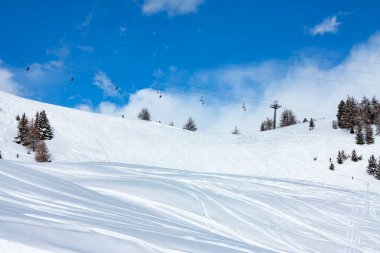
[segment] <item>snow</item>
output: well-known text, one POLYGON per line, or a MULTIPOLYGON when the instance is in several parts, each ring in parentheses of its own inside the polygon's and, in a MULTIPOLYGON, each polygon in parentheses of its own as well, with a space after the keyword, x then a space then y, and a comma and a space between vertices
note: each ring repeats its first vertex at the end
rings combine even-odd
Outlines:
POLYGON ((380 252, 380 181, 366 174, 367 159, 371 153, 379 157, 379 137, 374 145, 356 146, 354 137, 343 130, 334 130, 331 126, 332 119, 317 120, 315 129, 310 132, 307 123, 260 133, 253 130, 250 135, 215 134, 191 132, 157 123, 91 113, 37 102, 0 92, 0 146, 4 159, 0 161, 0 253, 101 252, 314 252, 380 252), (38 110, 45 110, 55 133, 54 139, 46 142, 53 156, 53 163, 40 164, 33 162, 33 154, 27 154, 26 148, 13 142, 17 124, 15 116, 24 112, 31 117, 38 110), (335 160, 338 150, 344 149, 348 155, 354 149, 365 158, 357 163, 348 160, 342 165, 336 164, 335 160), (330 156, 335 161, 335 172, 328 169, 330 156))

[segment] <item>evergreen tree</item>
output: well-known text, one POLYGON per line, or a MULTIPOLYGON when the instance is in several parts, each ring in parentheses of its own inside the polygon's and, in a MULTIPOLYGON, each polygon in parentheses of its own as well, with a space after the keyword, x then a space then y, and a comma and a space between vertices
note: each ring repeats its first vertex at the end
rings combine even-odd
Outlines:
POLYGON ((150 121, 151 118, 150 113, 147 108, 143 108, 138 115, 138 118, 142 120, 149 121, 150 121))
POLYGON ((349 129, 351 134, 355 133, 354 128, 355 130, 355 126, 358 120, 358 108, 357 101, 352 97, 350 97, 348 96, 340 119, 344 127, 345 128, 349 129))
POLYGON ((306 118, 304 118, 303 123, 309 122, 308 121, 308 119, 306 118))
POLYGON ((337 121, 339 128, 345 128, 345 123, 343 118, 342 117, 343 113, 345 109, 346 104, 345 103, 342 99, 338 106, 337 121))
POLYGON ((193 119, 191 118, 193 117, 190 117, 187 122, 183 127, 183 129, 185 129, 191 131, 196 131, 197 129, 197 128, 193 119))
POLYGON ((233 134, 237 135, 241 133, 240 132, 237 127, 236 125, 232 133, 233 134))
POLYGON ((41 140, 42 141, 38 141, 35 151, 36 151, 35 156, 35 160, 38 162, 46 162, 50 161, 51 156, 49 152, 46 144, 45 141, 41 140))
POLYGON ((335 165, 332 163, 330 163, 329 169, 333 171, 335 169, 335 165))
POLYGON ((290 109, 286 109, 282 112, 281 117, 280 126, 283 127, 284 127, 296 124, 297 122, 296 118, 293 112, 290 109))
POLYGON ((379 180, 380 180, 380 158, 379 156, 379 161, 377 165, 376 169, 374 173, 375 178, 379 180))
POLYGON ((169 126, 174 126, 174 124, 175 123, 171 122, 170 121, 169 126))
POLYGON ((375 96, 374 96, 371 101, 370 108, 370 124, 375 124, 377 120, 380 120, 380 104, 376 98, 375 96))
POLYGON ((365 129, 365 138, 366 144, 373 144, 375 141, 373 131, 371 126, 369 125, 367 125, 365 129))
POLYGON ((338 128, 337 121, 333 120, 332 123, 332 125, 333 129, 337 129, 338 128))
POLYGON ((340 151, 338 151, 337 162, 338 164, 342 164, 343 163, 343 159, 342 155, 340 151))
POLYGON ((363 97, 361 102, 360 105, 360 118, 361 124, 365 125, 370 125, 371 123, 371 104, 370 100, 366 97, 363 97))
POLYGON ((314 119, 312 117, 309 122, 309 126, 310 130, 314 129, 315 127, 314 119))
POLYGON ((355 148, 352 152, 351 159, 352 161, 357 162, 359 159, 356 153, 355 148))
POLYGON ((47 117, 45 110, 41 111, 38 116, 37 114, 36 116, 36 123, 38 127, 41 140, 51 140, 54 136, 50 125, 49 120, 47 117))
POLYGON ((20 121, 20 117, 17 113, 16 117, 16 121, 20 121))
POLYGON ((364 138, 361 125, 360 124, 357 126, 356 135, 356 144, 361 145, 365 144, 364 143, 364 138))
POLYGON ((2 159, 2 154, 0 150, 0 159, 2 159))
POLYGON ((376 125, 376 135, 380 135, 380 116, 378 120, 377 118, 376 125))
POLYGON ((27 117, 25 113, 23 113, 22 116, 18 122, 18 133, 16 137, 15 138, 15 142, 22 145, 26 146, 30 144, 29 139, 29 122, 27 117))
POLYGON ((368 161, 367 172, 368 174, 373 175, 374 175, 375 172, 377 167, 378 166, 377 161, 374 155, 371 155, 368 161))

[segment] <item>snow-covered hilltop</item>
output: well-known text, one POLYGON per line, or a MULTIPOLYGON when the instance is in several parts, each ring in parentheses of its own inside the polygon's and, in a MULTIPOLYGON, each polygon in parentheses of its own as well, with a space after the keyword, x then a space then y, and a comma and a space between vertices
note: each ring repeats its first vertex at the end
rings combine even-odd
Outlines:
POLYGON ((365 190, 366 186, 361 180, 373 182, 374 188, 377 180, 366 174, 367 161, 370 154, 379 155, 380 145, 379 140, 373 145, 356 145, 354 135, 347 134, 345 130, 331 128, 331 119, 317 121, 315 130, 310 131, 307 123, 265 132, 258 132, 250 135, 214 134, 204 134, 196 132, 191 132, 158 123, 127 119, 82 111, 37 102, 11 95, 0 91, 0 125, 0 148, 6 160, 29 161, 34 161, 33 154, 27 154, 27 149, 13 142, 14 138, 17 134, 17 126, 16 115, 25 112, 29 117, 33 117, 37 111, 46 110, 55 134, 55 138, 47 143, 54 162, 119 162, 133 164, 146 165, 203 172, 223 173, 306 180, 346 187, 353 189, 365 190), (356 163, 348 161, 343 165, 336 165, 336 170, 332 172, 328 171, 330 156, 335 162, 338 151, 343 150, 349 155, 353 149, 363 156, 363 161, 356 163), (352 177, 359 179, 352 181, 352 177))
POLYGON ((114 252, 349 252, 380 252, 380 181, 366 174, 367 161, 371 153, 379 157, 380 141, 379 136, 373 145, 356 145, 354 136, 341 129, 332 129, 331 119, 317 120, 315 129, 310 131, 307 123, 274 130, 246 135, 196 133, 158 123, 102 115, 40 103, 0 92, 0 150, 4 159, 0 160, 0 253, 18 252, 38 253, 67 252, 93 253, 114 252), (54 131, 54 138, 46 142, 53 157, 53 163, 36 163, 25 147, 12 141, 17 133, 16 115, 24 113, 31 117, 41 110, 46 111, 54 131), (335 162, 338 151, 343 150, 349 155, 353 149, 364 159, 355 163, 347 159, 342 166, 335 163, 335 171, 329 171, 329 157, 335 162))

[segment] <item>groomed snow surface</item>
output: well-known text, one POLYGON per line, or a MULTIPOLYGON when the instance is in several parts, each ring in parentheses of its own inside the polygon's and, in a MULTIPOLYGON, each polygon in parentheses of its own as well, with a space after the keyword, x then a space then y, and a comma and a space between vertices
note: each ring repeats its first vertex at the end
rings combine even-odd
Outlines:
POLYGON ((0 161, 0 253, 38 253, 171 252, 345 252, 380 252, 380 182, 365 173, 368 158, 370 154, 380 155, 379 137, 374 145, 355 146, 353 136, 344 131, 331 129, 331 119, 316 121, 316 130, 310 131, 306 124, 251 135, 211 134, 194 133, 155 123, 94 114, 35 102, 0 92, 0 146, 4 159, 0 161), (16 132, 16 115, 25 112, 30 116, 42 108, 46 110, 56 137, 47 143, 53 157, 53 163, 36 164, 25 148, 12 142, 16 132), (353 148, 365 159, 357 164, 347 160, 344 165, 336 165, 336 171, 328 171, 329 157, 335 160, 338 150, 344 149, 349 155, 353 148))

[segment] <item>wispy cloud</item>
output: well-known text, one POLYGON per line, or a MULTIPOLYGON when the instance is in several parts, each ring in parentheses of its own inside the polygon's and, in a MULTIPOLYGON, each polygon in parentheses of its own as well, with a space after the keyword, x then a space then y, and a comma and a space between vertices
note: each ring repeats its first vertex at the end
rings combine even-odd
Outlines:
MULTIPOLYGON (((298 58, 296 62, 292 59, 285 62, 287 67, 280 67, 272 61, 266 61, 259 64, 249 64, 229 66, 216 69, 206 69, 180 78, 181 83, 193 83, 200 87, 213 87, 211 93, 217 97, 207 95, 207 89, 203 95, 201 89, 179 92, 178 90, 162 87, 161 91, 163 96, 159 98, 155 90, 149 89, 140 90, 129 96, 128 104, 121 106, 117 106, 108 102, 94 107, 94 111, 120 116, 124 115, 128 118, 136 118, 137 113, 145 106, 151 111, 153 120, 158 120, 166 124, 173 121, 175 125, 181 127, 189 116, 193 116, 201 132, 231 132, 236 124, 242 132, 258 132, 261 121, 273 115, 273 111, 269 106, 274 100, 278 100, 282 106, 293 110, 299 119, 314 117, 319 118, 323 116, 334 118, 336 113, 338 103, 348 95, 354 95, 359 99, 365 95, 369 97, 380 94, 380 86, 378 85, 380 54, 380 33, 371 37, 367 42, 354 46, 347 57, 338 64, 331 67, 322 66, 319 60, 312 58, 298 58), (242 111, 242 103, 245 99, 247 110, 242 111), (203 105, 200 100, 202 94, 206 104, 203 105), (341 82, 334 82, 325 80, 336 80, 341 82), (281 73, 272 75, 269 73, 281 73)), ((166 79, 170 79, 174 68, 164 72, 166 79)))
POLYGON ((90 24, 93 19, 94 14, 93 13, 92 11, 91 13, 86 16, 82 23, 78 26, 76 27, 79 29, 84 29, 88 28, 90 24))
POLYGON ((321 35, 321 36, 325 34, 330 33, 334 34, 338 32, 338 29, 341 24, 342 23, 338 21, 338 19, 337 15, 336 15, 329 17, 325 18, 322 22, 309 29, 309 33, 313 36, 321 35))
POLYGON ((120 95, 115 85, 105 72, 99 72, 94 76, 93 80, 93 84, 102 90, 103 90, 103 95, 106 97, 116 97, 120 96, 120 95))
POLYGON ((0 68, 0 90, 13 94, 18 95, 22 95, 21 88, 21 87, 14 79, 14 74, 8 69, 4 68, 0 68))
POLYGON ((160 12, 166 12, 170 16, 182 15, 191 13, 195 13, 197 10, 199 5, 200 5, 205 1, 203 0, 148 0, 144 0, 144 2, 142 6, 142 12, 146 15, 153 15, 160 12))

